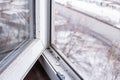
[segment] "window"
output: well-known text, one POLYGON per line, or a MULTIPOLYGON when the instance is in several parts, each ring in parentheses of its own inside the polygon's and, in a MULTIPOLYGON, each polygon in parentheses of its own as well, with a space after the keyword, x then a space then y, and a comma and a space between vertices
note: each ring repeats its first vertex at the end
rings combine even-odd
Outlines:
POLYGON ((74 66, 79 75, 80 75, 86 80, 119 80, 120 78, 120 60, 119 62, 120 56, 120 46, 120 5, 118 0, 118 2, 113 0, 108 1, 104 0, 58 0, 54 0, 54 13, 53 19, 54 17, 52 36, 52 44, 53 48, 60 52, 59 54, 64 56, 67 61, 71 63, 70 65, 74 66))
POLYGON ((29 71, 34 64, 38 59, 43 52, 41 63, 42 62, 46 70, 49 74, 51 78, 56 80, 60 78, 70 80, 108 80, 119 80, 120 71, 119 70, 119 63, 120 42, 119 44, 120 38, 120 18, 119 1, 115 0, 106 1, 106 0, 10 0, 2 0, 0 6, 5 5, 7 7, 1 7, 1 24, 6 26, 0 27, 1 42, 2 45, 5 40, 6 42, 6 34, 8 38, 6 43, 7 47, 0 48, 1 50, 1 54, 5 53, 7 55, 1 55, 1 62, 4 66, 5 61, 9 61, 8 58, 12 59, 9 55, 15 56, 15 52, 20 54, 10 64, 4 71, 0 74, 0 79, 5 80, 9 79, 12 80, 22 80, 29 71), (50 9, 51 7, 50 1, 54 1, 55 3, 52 9, 50 9), (31 43, 27 47, 23 47, 30 39, 31 43), (50 16, 54 20, 53 25, 50 20, 50 16), (34 3, 33 1, 35 1, 35 12, 33 8, 34 3), (73 75, 66 74, 70 71, 73 75), (58 63, 65 63, 62 66, 58 63), (49 15, 51 11, 52 13, 53 16, 49 15), (51 23, 52 24, 51 31, 50 29, 51 23), (33 26, 34 22, 37 25, 33 26), (62 68, 69 68, 68 70, 62 68), (35 20, 33 14, 35 14, 35 20), (20 49, 22 46, 22 50, 20 49), (57 54, 53 52, 59 53, 57 54), (52 11, 49 10, 53 10, 53 12, 52 11), (34 35, 35 32, 35 36, 34 35))
MULTIPOLYGON (((16 7, 18 11, 22 9, 23 11, 24 12, 27 8, 28 13, 26 12, 25 11, 25 15, 28 16, 27 21, 28 19, 28 23, 26 23, 24 28, 28 28, 24 30, 27 32, 26 38, 22 40, 20 38, 20 41, 16 47, 10 51, 7 52, 9 52, 2 60, 0 64, 0 79, 3 80, 23 80, 26 75, 27 74, 38 59, 44 50, 45 50, 47 41, 47 40, 43 38, 46 37, 46 32, 44 31, 46 28, 46 24, 47 24, 45 20, 45 16, 48 15, 44 12, 50 9, 46 8, 45 8, 48 0, 44 1, 46 0, 14 0, 14 4, 17 6, 13 8, 13 11, 17 10, 16 9, 16 7), (25 7, 22 6, 25 5, 25 7), (19 5, 19 9, 18 7, 19 5)), ((15 22, 19 21, 20 18, 16 18, 15 22)), ((15 24, 18 25, 14 28, 16 28, 22 24, 19 25, 15 24)), ((21 36, 26 34, 20 34, 20 35, 21 36)), ((7 2, 7 0, 2 0, 5 1, 7 2)), ((22 12, 21 15, 24 15, 22 12)), ((27 17, 23 18, 24 19, 27 19, 25 18, 27 17)), ((19 28, 22 30, 24 29, 19 28)), ((23 22, 24 24, 25 20, 23 22)), ((1 0, 0 2, 2 2, 1 0)), ((12 21, 11 19, 10 21, 12 21)), ((22 23, 21 21, 20 23, 22 23)))
MULTIPOLYGON (((33 15, 32 15, 33 13, 31 12, 32 6, 30 4, 32 3, 28 0, 0 0, 0 61, 2 64, 2 60, 5 61, 5 60, 2 59, 6 58, 12 54, 23 45, 27 42, 29 42, 32 38, 33 40, 33 24, 32 26, 33 15)), ((19 50, 18 54, 20 52, 19 50)))

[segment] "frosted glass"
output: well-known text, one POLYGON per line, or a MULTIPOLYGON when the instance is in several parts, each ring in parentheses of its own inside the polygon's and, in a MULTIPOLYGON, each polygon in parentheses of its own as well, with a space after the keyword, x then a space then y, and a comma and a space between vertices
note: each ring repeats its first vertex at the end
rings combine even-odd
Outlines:
MULTIPOLYGON (((101 23, 100 21, 92 22, 92 19, 83 16, 83 15, 79 14, 79 10, 84 9, 83 11, 86 10, 86 6, 82 5, 85 7, 83 8, 82 9, 80 4, 79 6, 79 1, 83 1, 85 0, 76 0, 78 2, 75 2, 75 0, 57 0, 56 0, 55 7, 55 17, 54 15, 55 21, 54 19, 55 34, 53 35, 55 38, 53 42, 55 42, 53 44, 62 52, 67 60, 70 61, 73 66, 75 66, 76 70, 81 73, 79 73, 84 79, 85 80, 120 80, 120 39, 116 38, 115 36, 119 35, 120 37, 120 30, 118 29, 116 29, 111 26, 110 25, 111 29, 104 23, 104 25, 99 24, 101 23), (108 33, 107 32, 109 30, 114 30, 117 35, 114 35, 112 38, 112 34, 114 34, 114 32, 108 33), (99 33, 96 31, 98 26, 99 28, 99 33), (115 37, 117 41, 113 41, 111 40, 115 40, 115 37), (98 34, 100 33, 100 29, 102 34, 98 34), (95 28, 96 28, 96 29, 92 29, 92 27, 95 28), (104 29, 102 29, 103 27, 101 26, 104 26, 104 29), (107 33, 102 33, 105 31, 107 33), (108 34, 108 36, 104 36, 107 34, 108 34), (92 23, 93 25, 93 26, 91 25, 92 23), (116 32, 118 31, 118 34, 116 32), (105 35, 100 35, 103 34, 105 35), (109 39, 108 37, 109 35, 109 39), (108 40, 108 44, 107 42, 108 40)), ((119 21, 117 22, 116 20, 114 24, 112 22, 112 25, 119 24, 120 18, 120 17, 118 17, 115 19, 119 21)), ((120 11, 116 11, 119 13, 114 13, 114 15, 119 16, 120 16, 120 11)), ((101 16, 105 18, 101 20, 108 22, 105 20, 109 17, 101 16)), ((94 14, 90 14, 92 13, 86 11, 86 13, 87 13, 94 16, 94 14)), ((91 7, 90 9, 88 4, 87 8, 92 11, 92 9, 91 7)), ((100 18, 100 16, 96 16, 96 18, 100 18)), ((110 19, 114 21, 114 19, 112 18, 108 18, 110 19)), ((91 3, 90 5, 95 5, 91 3)), ((94 0, 90 0, 93 1, 96 1, 94 0)), ((86 16, 88 16, 89 15, 84 15, 86 16)), ((88 0, 85 1, 91 1, 88 0)), ((97 8, 98 10, 100 9, 98 8, 97 8)))
POLYGON ((20 44, 26 40, 29 39, 29 16, 30 18, 29 13, 29 0, 0 0, 0 60, 1 60, 8 54, 13 50, 20 44))

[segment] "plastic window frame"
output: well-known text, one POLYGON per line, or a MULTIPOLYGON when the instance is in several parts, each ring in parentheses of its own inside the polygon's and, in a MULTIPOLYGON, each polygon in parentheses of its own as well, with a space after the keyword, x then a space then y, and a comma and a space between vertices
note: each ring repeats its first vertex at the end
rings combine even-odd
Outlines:
MULTIPOLYGON (((50 7, 51 5, 50 14, 51 15, 50 18, 51 19, 50 22, 51 23, 50 26, 51 24, 50 29, 50 38, 49 36, 50 44, 49 43, 50 47, 49 46, 50 49, 54 54, 56 58, 60 58, 60 63, 67 69, 65 70, 69 70, 71 74, 72 74, 75 79, 84 80, 80 74, 79 75, 80 71, 79 73, 77 69, 76 71, 75 65, 74 67, 71 62, 66 58, 64 57, 66 56, 62 55, 63 53, 58 49, 56 47, 53 43, 54 43, 55 35, 54 37, 55 32, 54 21, 54 14, 55 16, 54 12, 54 8, 55 0, 51 0, 51 3, 50 7)), ((44 54, 44 56, 45 56, 45 55, 44 54)), ((68 73, 69 73, 69 72, 68 71, 68 73)))
MULTIPOLYGON (((34 31, 36 32, 31 33, 31 38, 32 40, 24 47, 22 47, 21 51, 16 51, 16 55, 11 55, 11 57, 8 57, 10 61, 10 63, 7 58, 6 60, 9 62, 7 64, 2 64, 4 65, 2 70, 0 74, 0 79, 3 80, 19 80, 24 79, 24 78, 27 74, 34 64, 38 59, 42 53, 47 47, 49 43, 48 39, 48 35, 49 33, 47 28, 51 25, 48 24, 50 24, 49 19, 51 18, 48 18, 50 14, 49 13, 50 9, 51 8, 46 5, 50 4, 48 0, 35 0, 35 18, 36 22, 31 23, 31 25, 34 24, 36 24, 34 31), (32 34, 35 33, 34 38, 33 40, 32 35, 32 34), (46 6, 47 6, 49 8, 46 8, 46 6)), ((30 3, 31 5, 33 0, 29 0, 32 2, 30 3)), ((32 28, 31 30, 33 30, 32 28)))
MULTIPOLYGON (((53 8, 51 9, 51 30, 50 30, 50 33, 51 35, 50 36, 51 38, 50 38, 50 50, 52 50, 56 56, 57 55, 57 57, 59 57, 61 59, 62 64, 66 64, 64 65, 66 67, 67 66, 67 68, 69 67, 72 70, 74 74, 75 73, 77 77, 79 77, 79 79, 84 80, 84 77, 83 78, 81 72, 78 71, 75 66, 72 65, 72 63, 66 58, 65 55, 63 55, 63 53, 59 49, 56 48, 56 46, 53 44, 54 43, 54 39, 55 39, 54 34, 55 34, 55 29, 54 29, 55 27, 54 27, 54 4, 56 4, 54 3, 54 0, 52 0, 53 2, 51 3, 52 4, 51 7, 53 8)), ((83 12, 79 12, 85 14, 87 16, 91 17, 92 18, 101 22, 101 23, 104 23, 104 24, 111 26, 111 28, 115 29, 120 30, 120 29, 111 24, 108 23, 96 18, 95 17, 91 16, 83 12)), ((111 43, 108 44, 108 45, 111 45, 111 43)), ((73 10, 78 11, 74 9, 73 10)), ((112 37, 112 36, 111 36, 112 37)), ((69 70, 69 69, 68 70, 69 70)))

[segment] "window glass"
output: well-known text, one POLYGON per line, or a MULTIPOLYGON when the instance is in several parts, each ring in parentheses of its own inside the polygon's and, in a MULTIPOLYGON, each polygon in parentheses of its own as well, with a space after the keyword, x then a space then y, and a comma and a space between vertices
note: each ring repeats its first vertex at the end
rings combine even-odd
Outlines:
POLYGON ((120 53, 120 6, 120 2, 116 0, 55 0, 54 9, 54 14, 56 15, 52 16, 55 18, 54 23, 54 27, 55 29, 52 36, 54 37, 52 44, 54 45, 65 55, 66 59, 72 63, 71 65, 75 66, 76 70, 78 70, 79 74, 86 80, 120 80, 120 53))
POLYGON ((18 46, 25 41, 29 39, 30 33, 30 25, 29 27, 30 22, 29 17, 30 17, 29 4, 29 0, 0 0, 0 61, 7 55, 12 51, 18 46))

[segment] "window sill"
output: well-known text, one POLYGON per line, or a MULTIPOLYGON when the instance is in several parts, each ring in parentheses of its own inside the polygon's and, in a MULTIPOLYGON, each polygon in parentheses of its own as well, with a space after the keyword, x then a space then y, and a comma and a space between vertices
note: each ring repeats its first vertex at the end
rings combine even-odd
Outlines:
POLYGON ((40 57, 42 58, 39 58, 39 60, 46 71, 51 79, 54 80, 65 80, 63 79, 68 80, 84 80, 82 78, 77 75, 76 74, 70 67, 71 66, 68 66, 65 62, 56 52, 56 51, 53 50, 51 46, 50 49, 46 49, 43 53, 44 54, 40 57))

